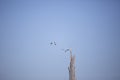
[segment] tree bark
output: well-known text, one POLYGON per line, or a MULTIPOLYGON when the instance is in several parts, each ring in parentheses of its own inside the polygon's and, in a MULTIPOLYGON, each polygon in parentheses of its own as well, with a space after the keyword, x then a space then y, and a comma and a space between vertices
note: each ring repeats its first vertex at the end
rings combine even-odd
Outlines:
POLYGON ((75 56, 72 56, 72 51, 70 49, 70 64, 68 68, 69 74, 69 80, 76 80, 75 77, 76 79, 75 74, 75 56))

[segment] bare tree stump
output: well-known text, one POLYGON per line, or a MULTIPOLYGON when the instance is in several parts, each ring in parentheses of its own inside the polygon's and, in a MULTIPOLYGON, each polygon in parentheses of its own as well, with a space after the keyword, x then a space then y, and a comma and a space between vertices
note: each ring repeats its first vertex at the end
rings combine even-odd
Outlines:
POLYGON ((70 49, 70 64, 68 68, 69 74, 69 80, 76 80, 75 73, 75 56, 72 56, 72 51, 70 49))

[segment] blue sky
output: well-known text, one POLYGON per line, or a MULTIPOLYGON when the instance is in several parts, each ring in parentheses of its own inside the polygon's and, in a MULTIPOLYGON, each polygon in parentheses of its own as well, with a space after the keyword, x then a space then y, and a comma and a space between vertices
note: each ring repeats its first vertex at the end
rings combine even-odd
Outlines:
POLYGON ((109 0, 101 1, 82 1, 84 0, 79 1, 75 1, 59 0, 54 1, 48 0, 50 1, 25 0, 21 1, 17 0, 13 0, 9 1, 10 0, 3 1, 1 0, 0 3, 0 80, 68 80, 69 78, 68 72, 69 58, 69 53, 65 53, 60 49, 72 48, 72 52, 76 57, 76 74, 77 80, 120 80, 120 34, 120 2, 112 0, 108 1, 109 0), (56 41, 57 46, 50 46, 50 41, 56 41))

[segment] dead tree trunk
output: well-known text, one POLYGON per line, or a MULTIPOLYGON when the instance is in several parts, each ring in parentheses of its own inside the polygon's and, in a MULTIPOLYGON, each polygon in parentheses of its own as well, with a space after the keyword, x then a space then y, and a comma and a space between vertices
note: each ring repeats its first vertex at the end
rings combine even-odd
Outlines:
POLYGON ((72 56, 72 51, 70 49, 70 64, 68 68, 69 72, 69 80, 76 80, 75 73, 75 56, 72 56))

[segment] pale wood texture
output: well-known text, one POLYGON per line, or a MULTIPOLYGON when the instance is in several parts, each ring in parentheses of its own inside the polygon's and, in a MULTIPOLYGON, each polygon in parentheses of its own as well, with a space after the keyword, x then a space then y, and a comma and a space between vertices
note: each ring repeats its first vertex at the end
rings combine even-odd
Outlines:
POLYGON ((72 51, 70 49, 70 64, 68 68, 69 72, 69 80, 76 80, 75 73, 75 56, 72 55, 72 51))

